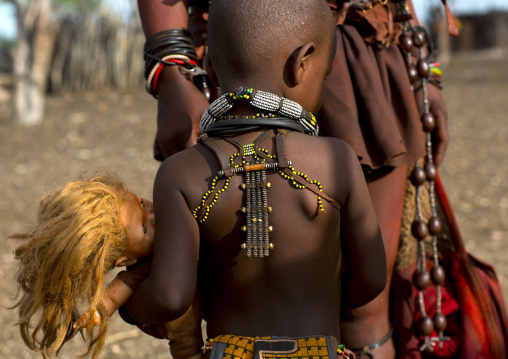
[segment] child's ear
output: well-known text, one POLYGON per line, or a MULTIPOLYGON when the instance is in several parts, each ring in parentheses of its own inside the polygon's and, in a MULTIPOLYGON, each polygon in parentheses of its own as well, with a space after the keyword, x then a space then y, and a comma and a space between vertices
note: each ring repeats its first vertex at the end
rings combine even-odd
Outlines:
POLYGON ((137 261, 137 259, 129 259, 128 257, 124 256, 123 256, 114 261, 115 267, 121 267, 134 265, 137 261))
POLYGON ((291 86, 295 86, 300 84, 303 78, 305 72, 308 66, 308 62, 310 58, 316 47, 314 42, 308 42, 303 45, 294 51, 291 55, 289 59, 289 66, 291 86))

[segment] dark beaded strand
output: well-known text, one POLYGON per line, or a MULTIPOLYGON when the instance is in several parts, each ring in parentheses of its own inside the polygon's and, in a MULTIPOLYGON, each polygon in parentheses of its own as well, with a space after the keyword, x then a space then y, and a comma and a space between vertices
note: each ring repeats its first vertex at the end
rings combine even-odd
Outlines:
POLYGON ((436 124, 434 116, 430 112, 428 97, 427 84, 430 72, 429 62, 424 57, 424 47, 427 43, 427 36, 425 31, 418 27, 413 27, 411 22, 412 16, 405 0, 392 0, 395 6, 395 12, 394 21, 402 23, 402 33, 399 38, 400 45, 406 54, 408 76, 412 86, 420 79, 423 98, 424 112, 421 118, 422 127, 426 134, 426 151, 425 164, 422 168, 417 161, 410 176, 411 183, 416 187, 415 212, 415 218, 410 231, 417 240, 417 257, 416 268, 413 278, 413 284, 418 290, 418 308, 420 316, 417 326, 420 335, 424 336, 424 341, 420 348, 420 351, 432 352, 436 344, 442 348, 443 341, 450 339, 444 337, 444 331, 447 323, 445 315, 441 311, 442 298, 441 293, 441 287, 445 279, 445 272, 439 261, 437 242, 442 226, 437 214, 434 190, 437 173, 437 169, 433 161, 432 150, 431 133, 435 128, 436 124), (436 286, 436 313, 433 319, 427 314, 424 299, 423 291, 432 284, 436 286), (425 182, 429 182, 429 193, 431 212, 431 217, 427 223, 423 219, 421 208, 421 192, 425 182), (426 257, 424 245, 424 240, 430 235, 432 239, 433 268, 429 271, 426 270, 426 257), (412 54, 416 47, 419 56, 414 64, 412 54), (435 329, 438 333, 438 338, 430 336, 435 329))

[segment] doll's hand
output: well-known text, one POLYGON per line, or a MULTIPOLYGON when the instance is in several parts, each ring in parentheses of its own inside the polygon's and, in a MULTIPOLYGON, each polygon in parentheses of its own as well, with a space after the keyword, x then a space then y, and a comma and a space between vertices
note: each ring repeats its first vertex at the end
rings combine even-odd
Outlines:
MULTIPOLYGON (((90 313, 86 312, 77 320, 73 323, 73 328, 75 329, 85 328, 89 319, 89 314, 90 313)), ((100 315, 98 311, 94 311, 94 317, 92 322, 94 326, 99 325, 101 320, 101 319, 100 315)))
POLYGON ((432 136, 434 163, 439 166, 443 161, 446 148, 449 140, 449 136, 447 120, 447 107, 442 95, 440 89, 431 84, 427 85, 428 92, 429 108, 436 121, 436 127, 432 132, 432 136))
POLYGON ((162 156, 161 160, 165 159, 171 155, 195 144, 199 134, 199 123, 202 115, 209 108, 209 103, 207 99, 195 85, 180 72, 179 66, 170 66, 164 69, 158 90, 158 98, 157 131, 154 152, 162 156))

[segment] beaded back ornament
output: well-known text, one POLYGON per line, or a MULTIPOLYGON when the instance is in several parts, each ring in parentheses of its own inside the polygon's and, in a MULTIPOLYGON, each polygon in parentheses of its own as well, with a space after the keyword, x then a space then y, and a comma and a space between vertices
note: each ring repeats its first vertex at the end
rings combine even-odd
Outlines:
POLYGON ((418 300, 421 317, 417 326, 420 333, 425 339, 419 351, 432 352, 436 344, 442 347, 444 341, 450 340, 443 335, 447 325, 446 317, 441 310, 441 286, 445 280, 445 272, 439 261, 437 243, 438 237, 443 227, 436 211, 435 189, 435 180, 437 176, 437 168, 433 161, 431 135, 436 125, 435 119, 430 112, 427 87, 429 82, 438 85, 441 73, 437 63, 430 63, 424 56, 423 48, 427 43, 427 34, 423 28, 413 26, 411 21, 412 15, 405 0, 392 0, 395 6, 395 12, 394 21, 402 23, 402 33, 399 38, 400 45, 405 52, 409 77, 412 85, 420 79, 423 96, 424 113, 421 118, 423 128, 426 133, 426 154, 424 167, 420 167, 417 161, 410 177, 411 181, 416 188, 416 207, 415 218, 411 228, 411 232, 418 242, 418 250, 416 268, 413 278, 413 283, 418 290, 418 300), (424 300, 423 292, 432 282, 435 286, 437 295, 436 313, 433 319, 427 315, 424 300), (429 190, 430 204, 432 216, 427 224, 423 219, 421 207, 421 197, 422 185, 429 180, 429 190), (432 247, 433 267, 429 272, 426 268, 426 256, 424 248, 424 241, 430 235, 432 239, 432 247), (415 48, 418 52, 418 57, 415 64, 411 53, 415 48), (438 333, 437 337, 430 336, 434 330, 438 333))
MULTIPOLYGON (((272 186, 267 180, 267 170, 277 171, 279 175, 288 180, 296 189, 308 189, 317 195, 317 214, 324 211, 323 198, 340 211, 340 205, 324 193, 321 185, 318 181, 309 179, 307 175, 295 170, 292 161, 287 160, 285 150, 285 135, 287 130, 275 129, 276 154, 272 155, 268 150, 260 147, 260 142, 275 130, 269 129, 255 139, 253 143, 242 145, 230 137, 221 137, 239 150, 228 158, 215 140, 205 134, 200 137, 200 142, 214 152, 220 163, 221 169, 213 179, 210 190, 203 195, 200 205, 193 210, 193 214, 197 221, 201 223, 205 222, 211 210, 223 192, 227 189, 233 176, 243 174, 244 180, 241 187, 245 192, 245 207, 240 209, 245 215, 245 225, 240 228, 246 233, 246 241, 240 247, 246 250, 247 257, 268 257, 270 250, 274 248, 274 244, 269 241, 269 233, 275 229, 269 222, 269 215, 273 210, 268 204, 268 189, 272 186)), ((206 132, 207 127, 218 121, 228 122, 227 117, 220 117, 234 106, 235 102, 243 99, 249 100, 251 105, 262 109, 274 111, 286 115, 291 114, 294 121, 300 122, 308 134, 317 134, 317 127, 314 116, 295 102, 264 92, 241 88, 233 93, 227 94, 213 104, 203 117, 201 124, 201 131, 206 132), (273 100, 265 102, 267 98, 273 100)))
MULTIPOLYGON (((241 186, 245 193, 245 206, 240 209, 245 215, 245 225, 240 228, 246 233, 246 242, 242 244, 241 248, 246 250, 247 257, 269 257, 269 249, 274 249, 274 244, 269 241, 269 233, 273 231, 274 227, 270 225, 269 218, 272 208, 268 204, 268 191, 272 184, 267 181, 266 170, 276 170, 279 175, 288 180, 296 189, 309 189, 317 195, 317 213, 324 212, 323 198, 331 203, 335 202, 322 192, 323 188, 319 181, 310 179, 306 174, 294 170, 292 161, 285 160, 284 154, 272 155, 266 149, 258 147, 257 143, 273 130, 267 130, 253 143, 242 146, 231 138, 223 138, 242 150, 234 154, 228 159, 229 165, 223 167, 212 180, 211 189, 203 195, 201 203, 192 212, 197 221, 201 223, 206 221, 211 210, 219 198, 220 194, 227 190, 231 178, 236 175, 244 174, 244 181, 241 186)), ((212 138, 208 137, 201 141, 215 152, 219 151, 216 143, 212 138)), ((283 134, 279 132, 277 141, 282 141, 283 134)))

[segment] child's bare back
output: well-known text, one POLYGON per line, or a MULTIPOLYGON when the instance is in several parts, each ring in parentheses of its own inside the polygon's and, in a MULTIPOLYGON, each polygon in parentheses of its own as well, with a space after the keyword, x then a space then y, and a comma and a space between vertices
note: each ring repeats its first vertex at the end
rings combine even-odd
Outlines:
MULTIPOLYGON (((268 220, 273 229, 268 238, 273 245, 268 258, 248 258, 242 246, 246 236, 242 228, 246 223, 246 216, 240 209, 245 206, 244 176, 238 175, 232 176, 226 190, 220 193, 207 218, 198 228, 195 219, 189 219, 188 213, 201 203, 202 197, 210 188, 210 182, 221 169, 216 156, 205 146, 199 144, 168 159, 162 166, 156 179, 155 192, 160 199, 158 211, 165 213, 170 221, 165 222, 163 231, 172 229, 185 236, 179 243, 188 248, 156 248, 156 253, 163 251, 168 264, 177 261, 185 253, 199 250, 203 302, 210 308, 208 332, 209 337, 225 333, 253 336, 269 333, 273 335, 299 336, 326 333, 339 337, 339 318, 341 303, 341 256, 344 249, 348 283, 342 283, 350 306, 362 305, 384 287, 384 270, 376 278, 362 268, 368 264, 384 266, 383 248, 376 219, 357 158, 348 145, 338 139, 314 137, 290 131, 285 137, 287 159, 293 162, 294 170, 320 182, 324 192, 340 205, 340 211, 323 199, 324 212, 320 211, 317 195, 309 190, 297 188, 276 170, 267 171, 267 182, 271 183, 267 191, 267 201, 272 210, 268 220), (369 280, 373 283, 379 283, 377 287, 355 288, 355 284, 362 284, 369 280), (348 239, 341 242, 341 233, 348 239), (189 227, 182 226, 190 220, 189 227), (201 236, 195 236, 198 229, 201 236)), ((180 272, 190 274, 184 278, 166 278, 169 297, 177 291, 191 293, 195 287, 196 259, 180 263, 180 272)), ((257 131, 231 138, 243 145, 252 143, 263 131, 257 131)), ((231 143, 217 137, 217 142, 228 158, 239 151, 231 143)), ((273 132, 259 144, 272 155, 276 153, 274 137, 273 132)))

